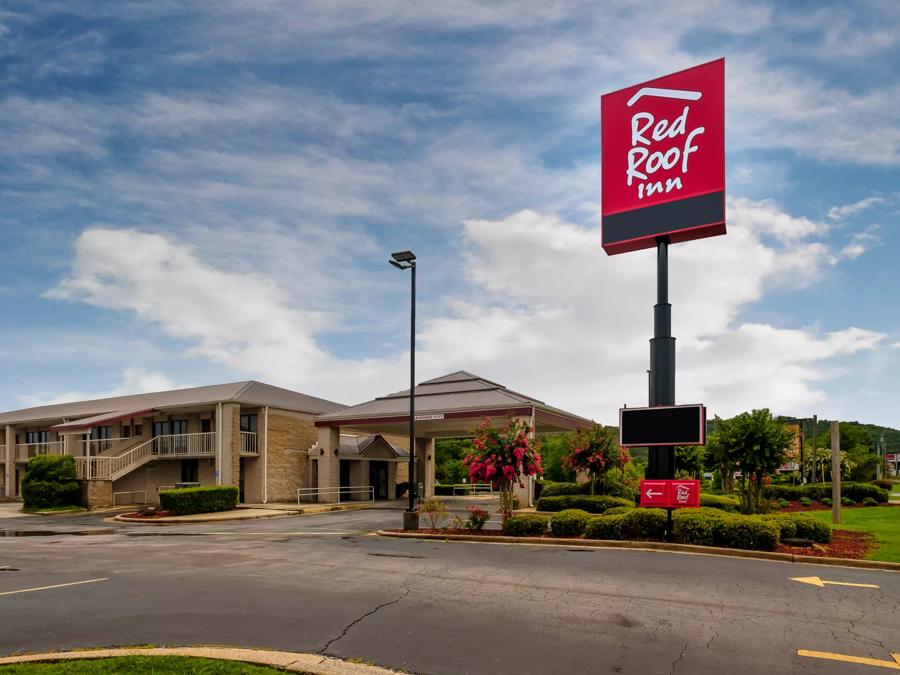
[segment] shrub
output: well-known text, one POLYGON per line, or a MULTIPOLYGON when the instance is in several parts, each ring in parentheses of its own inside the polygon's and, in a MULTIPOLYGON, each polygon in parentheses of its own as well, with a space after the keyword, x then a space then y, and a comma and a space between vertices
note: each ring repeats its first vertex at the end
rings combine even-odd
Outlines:
POLYGON ((849 497, 842 497, 841 500, 841 504, 845 506, 852 506, 856 504, 855 500, 849 497))
POLYGON ((891 492, 893 488, 892 487, 892 481, 883 479, 877 479, 870 481, 870 485, 871 484, 881 489, 891 492))
POLYGON ((543 485, 540 494, 535 496, 537 499, 544 497, 550 497, 564 495, 575 495, 580 494, 580 486, 575 483, 553 482, 544 480, 541 484, 543 485))
POLYGON ((871 497, 865 497, 862 502, 864 506, 877 506, 878 504, 877 500, 871 497))
POLYGON ((590 519, 585 529, 585 537, 589 539, 614 540, 618 540, 623 538, 622 529, 625 519, 625 514, 620 515, 610 515, 596 516, 590 519))
POLYGON ((764 489, 764 496, 775 499, 785 499, 791 501, 797 500, 806 495, 805 486, 789 485, 770 485, 764 489))
POLYGON ((179 515, 225 511, 235 508, 238 502, 239 490, 237 486, 207 486, 160 491, 159 495, 161 508, 179 515))
POLYGON ((550 519, 550 530, 556 536, 579 536, 583 534, 586 526, 592 516, 588 512, 577 509, 568 509, 555 513, 550 519))
POLYGON ((819 502, 826 506, 832 506, 833 503, 831 498, 827 497, 822 497, 824 498, 820 498, 819 502))
POLYGON ((424 521, 428 528, 432 529, 436 529, 440 527, 448 517, 446 505, 438 497, 433 497, 424 500, 416 507, 416 511, 424 521))
POLYGON ((698 509, 684 509, 676 512, 674 518, 674 535, 677 542, 692 544, 722 546, 734 548, 761 550, 772 550, 779 542, 780 527, 777 523, 757 516, 748 516, 727 513, 717 509, 702 508, 698 509))
POLYGON ((615 515, 619 515, 627 513, 635 509, 635 507, 631 506, 619 506, 606 509, 603 514, 605 516, 615 515))
MULTIPOLYGON (((870 483, 847 482, 841 483, 841 496, 852 499, 856 502, 862 501, 866 497, 871 497, 880 503, 886 503, 891 495, 888 491, 870 483)), ((832 484, 830 483, 811 484, 804 487, 808 496, 814 499, 821 499, 827 497, 831 498, 832 484)))
POLYGON ((609 508, 624 506, 634 506, 633 502, 623 498, 604 495, 595 496, 583 495, 560 495, 558 496, 543 496, 536 504, 537 510, 554 512, 569 509, 580 509, 595 514, 602 514, 609 508))
POLYGON ((506 519, 502 526, 502 530, 505 535, 512 536, 539 536, 546 532, 549 518, 535 514, 521 514, 512 516, 506 519))
POLYGON ((779 508, 784 509, 788 508, 790 506, 790 502, 787 500, 782 498, 777 500, 777 504, 779 508))
POLYGON ((707 494, 700 494, 700 506, 714 508, 729 512, 738 512, 740 504, 738 500, 729 497, 707 494))
POLYGON ((464 527, 469 530, 477 531, 481 531, 491 516, 488 511, 474 506, 467 507, 467 509, 469 516, 468 520, 464 522, 464 527))
POLYGON ((38 455, 28 460, 25 474, 22 480, 21 488, 25 509, 33 509, 77 505, 80 501, 80 488, 76 478, 75 459, 66 455, 38 455))
POLYGON ((805 506, 809 506, 812 504, 812 500, 808 497, 801 497, 799 501, 801 505, 805 506))
POLYGON ((819 543, 830 543, 832 536, 832 529, 830 524, 818 520, 809 516, 801 515, 791 515, 790 518, 796 523, 796 536, 812 540, 819 543))
POLYGON ((601 495, 605 495, 619 497, 633 501, 635 500, 635 490, 623 482, 608 477, 596 484, 596 494, 601 495))
POLYGON ((635 508, 622 515, 623 521, 621 530, 623 538, 632 539, 664 539, 667 522, 667 514, 665 510, 652 508, 635 508))
POLYGON ((778 525, 780 533, 780 541, 789 538, 793 538, 797 536, 797 524, 795 519, 789 516, 781 515, 775 515, 773 516, 762 516, 762 519, 771 521, 778 525))

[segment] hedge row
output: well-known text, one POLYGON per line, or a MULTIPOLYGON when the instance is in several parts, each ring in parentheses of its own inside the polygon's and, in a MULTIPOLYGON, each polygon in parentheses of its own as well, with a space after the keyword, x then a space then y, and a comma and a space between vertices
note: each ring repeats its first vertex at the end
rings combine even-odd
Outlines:
POLYGON ((203 487, 187 488, 160 491, 159 495, 161 508, 179 515, 225 511, 235 508, 238 502, 239 490, 236 486, 207 486, 203 487))
POLYGON ((579 509, 589 513, 598 514, 604 513, 607 509, 622 506, 634 506, 633 501, 623 498, 604 495, 595 496, 583 495, 560 495, 558 496, 544 496, 537 500, 536 505, 537 510, 555 512, 570 509, 579 509))
POLYGON ((680 543, 758 550, 773 550, 779 542, 780 532, 779 524, 770 519, 728 513, 718 509, 700 508, 680 510, 675 513, 673 534, 676 541, 680 543))
POLYGON ((550 519, 550 529, 554 536, 581 536, 591 518, 591 514, 585 511, 577 509, 567 509, 554 514, 550 519))
MULTIPOLYGON (((817 483, 819 484, 796 485, 772 485, 765 488, 764 495, 770 498, 797 501, 804 497, 814 500, 821 500, 825 498, 831 498, 832 490, 832 483, 817 483)), ((870 483, 843 482, 841 486, 841 498, 848 498, 861 503, 865 498, 869 497, 880 503, 886 503, 891 495, 888 491, 870 483)))
MULTIPOLYGON (((567 482, 537 481, 535 491, 535 498, 568 495, 589 495, 591 490, 590 481, 582 483, 567 482)), ((623 482, 608 478, 602 481, 598 480, 594 487, 596 495, 620 497, 634 501, 635 496, 634 490, 623 482)))
POLYGON ((763 520, 774 522, 779 526, 781 540, 788 538, 798 538, 809 539, 819 543, 827 543, 831 542, 832 532, 830 525, 808 516, 800 514, 776 514, 761 516, 763 520))
POLYGON ((740 505, 738 500, 730 497, 708 494, 701 493, 700 498, 700 506, 719 509, 729 512, 738 512, 740 505))
POLYGON ((544 534, 547 530, 549 519, 545 516, 534 514, 521 514, 512 516, 506 519, 502 526, 502 530, 505 535, 521 537, 526 536, 538 536, 544 534))
POLYGON ((596 516, 590 520, 585 530, 585 537, 591 539, 660 539, 664 537, 667 520, 666 510, 661 509, 644 508, 640 509, 631 509, 626 512, 609 515, 596 516))

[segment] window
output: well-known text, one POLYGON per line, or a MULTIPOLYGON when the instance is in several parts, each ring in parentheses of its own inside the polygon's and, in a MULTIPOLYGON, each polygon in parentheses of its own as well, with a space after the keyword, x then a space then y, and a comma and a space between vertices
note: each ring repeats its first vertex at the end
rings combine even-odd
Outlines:
POLYGON ((91 440, 99 440, 108 439, 112 438, 112 426, 103 426, 101 427, 95 427, 91 429, 90 436, 91 440))
POLYGON ((258 430, 258 414, 246 414, 240 416, 240 431, 243 431, 256 433, 258 430))
POLYGON ((171 434, 186 434, 188 430, 188 420, 173 420, 171 423, 171 434))
POLYGON ((199 468, 199 460, 195 459, 181 459, 181 482, 198 482, 199 468))
POLYGON ((135 423, 133 432, 135 436, 141 436, 143 433, 143 429, 141 424, 136 424, 135 423))
POLYGON ((123 424, 122 429, 122 437, 125 438, 130 438, 131 436, 131 426, 127 424, 123 424))
POLYGON ((158 421, 153 423, 153 437, 169 435, 172 433, 171 428, 171 423, 168 421, 158 421))
POLYGON ((26 434, 26 444, 48 443, 48 431, 27 431, 26 434))

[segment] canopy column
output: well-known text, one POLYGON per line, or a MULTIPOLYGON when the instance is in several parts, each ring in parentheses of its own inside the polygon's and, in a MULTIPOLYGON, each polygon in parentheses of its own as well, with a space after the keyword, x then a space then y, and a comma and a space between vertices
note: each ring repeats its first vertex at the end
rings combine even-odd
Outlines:
POLYGON ((338 454, 340 445, 340 426, 329 426, 317 428, 319 455, 317 459, 318 479, 317 487, 326 494, 319 493, 318 502, 340 502, 340 496, 337 490, 340 486, 340 467, 338 454))

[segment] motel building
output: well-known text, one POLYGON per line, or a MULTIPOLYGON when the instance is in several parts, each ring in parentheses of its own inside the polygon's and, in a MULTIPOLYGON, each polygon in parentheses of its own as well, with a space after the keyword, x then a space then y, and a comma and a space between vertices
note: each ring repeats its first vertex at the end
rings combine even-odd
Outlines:
MULTIPOLYGON (((255 381, 233 383, 42 406, 0 414, 0 462, 5 467, 0 497, 18 498, 28 458, 41 454, 73 455, 85 503, 90 509, 122 504, 156 504, 159 490, 186 484, 239 486, 241 503, 338 502, 344 500, 389 500, 401 497, 408 479, 409 390, 389 394, 352 407, 255 381)), ((510 417, 524 420, 540 434, 588 428, 592 422, 463 371, 421 383, 416 388, 416 477, 425 498, 434 495, 435 439, 469 437, 485 416, 500 424, 510 417)), ((519 497, 526 503, 532 501, 529 484, 519 497)))

